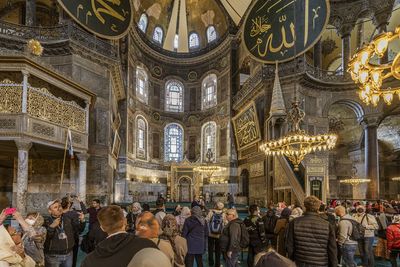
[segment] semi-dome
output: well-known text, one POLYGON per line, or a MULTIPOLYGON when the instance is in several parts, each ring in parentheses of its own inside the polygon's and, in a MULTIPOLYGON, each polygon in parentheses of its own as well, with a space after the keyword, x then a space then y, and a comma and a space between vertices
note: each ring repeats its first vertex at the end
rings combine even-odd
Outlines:
POLYGON ((137 26, 138 31, 148 42, 152 46, 158 49, 180 53, 185 53, 196 52, 210 49, 218 44, 227 35, 230 25, 238 25, 241 21, 243 16, 251 1, 252 0, 157 0, 153 1, 143 0, 134 0, 134 22, 137 26))

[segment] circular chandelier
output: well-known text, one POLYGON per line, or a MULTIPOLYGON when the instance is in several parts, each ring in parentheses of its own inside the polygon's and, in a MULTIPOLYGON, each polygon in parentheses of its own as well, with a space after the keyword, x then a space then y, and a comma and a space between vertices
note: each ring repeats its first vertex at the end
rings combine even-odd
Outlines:
POLYGON ((372 180, 370 179, 368 179, 357 177, 357 168, 354 166, 353 165, 352 172, 353 173, 351 177, 346 179, 340 180, 340 183, 349 184, 353 185, 351 186, 356 186, 363 183, 368 183, 372 180))
POLYGON ((367 105, 371 104, 376 107, 381 97, 384 101, 388 106, 392 103, 394 95, 397 94, 400 99, 400 87, 390 88, 392 87, 382 88, 383 81, 391 77, 400 80, 400 53, 395 57, 393 61, 386 64, 375 64, 371 63, 371 59, 382 58, 387 50, 390 42, 400 38, 400 27, 397 27, 394 32, 388 32, 382 33, 376 36, 371 43, 359 50, 352 58, 349 63, 349 67, 348 71, 351 75, 352 80, 360 86, 359 97, 367 105))
POLYGON ((393 176, 392 181, 400 181, 400 177, 394 177, 393 176))
POLYGON ((224 170, 224 168, 219 166, 215 165, 212 164, 212 160, 214 156, 211 148, 208 148, 207 150, 206 157, 207 159, 206 164, 193 168, 193 171, 201 173, 205 175, 209 178, 211 178, 215 172, 218 172, 224 170))
POLYGON ((292 123, 292 130, 285 136, 277 140, 272 140, 260 145, 260 149, 268 156, 278 156, 282 155, 287 157, 294 165, 294 171, 299 171, 299 165, 306 155, 313 152, 318 151, 326 150, 334 148, 338 137, 334 134, 309 135, 305 133, 305 131, 300 129, 300 123, 303 119, 305 115, 305 112, 299 108, 299 101, 292 102, 292 108, 288 113, 289 118, 292 123))

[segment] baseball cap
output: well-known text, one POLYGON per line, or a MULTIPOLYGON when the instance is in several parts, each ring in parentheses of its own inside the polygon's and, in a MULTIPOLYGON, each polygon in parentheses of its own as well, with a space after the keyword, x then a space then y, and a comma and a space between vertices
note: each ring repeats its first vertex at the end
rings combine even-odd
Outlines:
POLYGON ((53 200, 47 203, 47 209, 51 208, 49 207, 56 203, 61 203, 60 199, 57 199, 53 200))

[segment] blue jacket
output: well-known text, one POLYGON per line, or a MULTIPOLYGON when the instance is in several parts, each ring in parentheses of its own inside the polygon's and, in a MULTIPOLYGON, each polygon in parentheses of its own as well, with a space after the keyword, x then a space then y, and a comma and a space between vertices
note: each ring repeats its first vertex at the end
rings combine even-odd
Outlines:
POLYGON ((191 216, 185 220, 182 232, 182 236, 187 239, 188 254, 201 254, 205 253, 206 249, 206 245, 208 234, 208 228, 206 222, 203 226, 201 223, 196 217, 191 216))

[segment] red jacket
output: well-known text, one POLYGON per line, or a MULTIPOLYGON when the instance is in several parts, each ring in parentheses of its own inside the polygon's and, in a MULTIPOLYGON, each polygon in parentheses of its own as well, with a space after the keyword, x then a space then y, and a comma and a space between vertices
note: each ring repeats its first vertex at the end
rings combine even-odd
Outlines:
POLYGON ((396 249, 400 249, 400 224, 393 224, 389 226, 388 226, 386 234, 387 238, 387 249, 389 250, 396 249))

